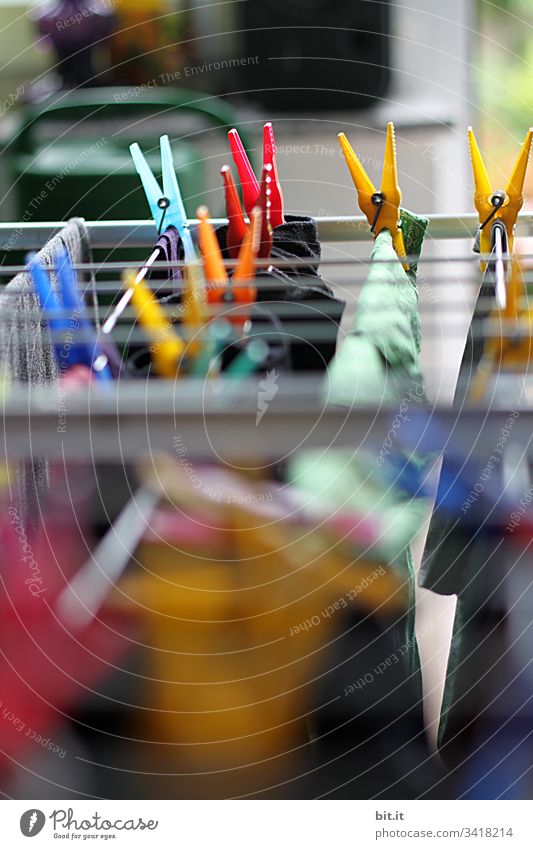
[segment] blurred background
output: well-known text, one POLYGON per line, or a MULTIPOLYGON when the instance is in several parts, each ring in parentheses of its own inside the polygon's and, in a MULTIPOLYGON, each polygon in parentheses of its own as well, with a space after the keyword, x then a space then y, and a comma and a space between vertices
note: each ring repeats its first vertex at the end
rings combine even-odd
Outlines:
POLYGON ((39 220, 59 220, 77 213, 89 218, 145 217, 146 212, 126 147, 132 139, 157 140, 162 129, 174 138, 180 181, 192 208, 207 189, 215 214, 224 208, 217 173, 226 148, 225 121, 239 125, 253 150, 264 118, 276 119, 279 165, 289 205, 294 211, 319 214, 353 213, 354 201, 334 135, 345 128, 378 172, 382 153, 382 131, 387 120, 396 121, 404 202, 420 212, 471 209, 465 126, 474 121, 481 141, 490 150, 499 145, 496 167, 505 173, 528 124, 533 95, 532 43, 527 34, 533 11, 529 0, 451 0, 444 6, 435 0, 378 0, 244 0, 215 4, 174 0, 69 0, 35 3, 3 0, 0 4, 0 135, 3 152, 0 175, 1 219, 20 219, 46 176, 68 166, 59 192, 49 192, 39 205, 39 220))
POLYGON ((295 211, 326 214, 353 213, 354 202, 334 135, 340 128, 350 131, 357 146, 379 170, 383 128, 388 119, 396 122, 404 199, 415 210, 429 212, 469 209, 470 183, 464 129, 474 121, 482 144, 490 150, 498 145, 497 165, 504 173, 529 122, 533 98, 532 44, 528 31, 533 9, 528 0, 452 0, 443 7, 437 0, 378 0, 242 0, 214 5, 182 0, 56 0, 35 3, 3 0, 0 4, 0 140, 3 150, 0 175, 1 219, 20 219, 46 176, 68 167, 59 192, 49 192, 39 205, 39 220, 60 220, 76 213, 89 218, 145 217, 144 201, 126 148, 132 139, 157 139, 162 129, 174 138, 181 184, 192 205, 209 190, 214 213, 223 209, 217 171, 225 151, 225 120, 240 125, 253 149, 265 116, 276 120, 280 168, 289 206, 295 211))

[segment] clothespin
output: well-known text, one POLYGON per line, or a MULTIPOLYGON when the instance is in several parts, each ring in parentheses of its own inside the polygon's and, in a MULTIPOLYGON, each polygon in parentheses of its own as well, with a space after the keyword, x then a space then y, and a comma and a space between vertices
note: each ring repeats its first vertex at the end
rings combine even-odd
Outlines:
POLYGON ((500 356, 503 368, 514 368, 521 365, 527 371, 533 355, 533 309, 527 309, 528 298, 522 266, 518 258, 514 255, 511 262, 511 270, 507 280, 507 295, 505 307, 496 318, 501 318, 506 325, 506 332, 501 338, 490 340, 495 352, 494 357, 500 356))
POLYGON ((270 221, 273 228, 274 228, 284 223, 284 199, 278 175, 276 156, 276 145, 272 123, 269 122, 264 125, 263 132, 263 166, 267 165, 271 165, 272 169, 271 178, 271 190, 270 221))
POLYGON ((237 255, 247 229, 244 215, 235 183, 229 166, 222 166, 221 173, 224 184, 227 218, 228 216, 227 244, 228 252, 231 258, 235 258, 237 255))
MULTIPOLYGON (((241 304, 250 304, 255 302, 257 294, 254 280, 256 268, 256 259, 258 255, 262 225, 262 212, 257 206, 250 214, 250 223, 240 249, 236 268, 230 283, 231 288, 235 302, 241 304)), ((239 324, 243 324, 250 316, 239 312, 234 321, 239 324)))
POLYGON ((228 293, 228 287, 229 283, 222 255, 215 232, 209 220, 209 211, 206 205, 198 208, 196 214, 199 221, 198 228, 198 239, 204 263, 204 273, 207 285, 207 299, 209 303, 220 302, 228 293))
MULTIPOLYGON (((256 178, 238 133, 236 129, 232 129, 228 135, 232 155, 239 174, 242 189, 244 206, 248 216, 258 203, 261 187, 256 178)), ((274 228, 284 223, 284 204, 283 195, 277 171, 276 156, 276 144, 272 125, 269 121, 263 128, 263 172, 266 165, 271 166, 271 207, 270 214, 271 226, 274 228)))
MULTIPOLYGON (((237 266, 232 281, 228 279, 223 259, 214 230, 209 220, 209 210, 205 207, 201 207, 196 211, 199 220, 198 233, 199 242, 204 261, 204 268, 207 287, 207 298, 209 303, 252 303, 256 297, 255 285, 242 285, 255 276, 255 262, 259 248, 262 214, 258 208, 252 210, 246 234, 240 249, 237 266)), ((233 315, 228 315, 228 319, 234 323, 242 325, 248 317, 240 312, 233 315)))
POLYGON ((194 361, 192 368, 192 375, 195 377, 211 377, 219 372, 221 363, 221 356, 225 348, 235 340, 235 333, 230 323, 224 319, 217 319, 209 323, 207 329, 205 342, 202 346, 199 354, 194 361))
MULTIPOLYGON (((480 253, 488 256, 492 251, 490 221, 501 220, 505 228, 507 236, 507 253, 511 255, 514 245, 514 232, 518 214, 523 204, 523 188, 533 134, 533 128, 529 129, 510 177, 504 190, 493 191, 488 176, 472 127, 468 128, 468 139, 474 179, 474 203, 479 214, 480 253)), ((482 262, 482 269, 487 264, 482 262)))
POLYGON ((262 339, 250 339, 243 349, 224 372, 226 376, 239 379, 243 379, 254 373, 256 369, 263 365, 268 357, 269 349, 268 344, 262 339))
POLYGON ((506 280, 506 298, 504 308, 495 308, 490 317, 490 326, 503 328, 502 332, 490 335, 486 340, 483 355, 470 386, 468 397, 470 402, 477 403, 481 402, 486 394, 490 378, 502 369, 515 371, 520 367, 526 372, 533 354, 533 310, 529 310, 523 305, 527 297, 527 290, 524 281, 522 267, 517 257, 513 256, 511 263, 511 271, 506 280))
MULTIPOLYGON (((260 209, 257 207, 252 210, 250 217, 250 222, 239 252, 238 261, 232 280, 233 283, 242 283, 251 279, 255 276, 256 259, 259 247, 260 237, 262 229, 262 214, 260 209)), ((252 301, 255 297, 255 287, 250 287, 250 291, 247 300, 252 301)))
POLYGON ((164 135, 160 139, 163 191, 160 187, 138 144, 134 143, 129 147, 137 171, 141 179, 158 235, 163 231, 163 226, 175 225, 183 244, 185 260, 188 264, 196 260, 196 254, 188 224, 184 206, 175 171, 173 158, 168 135, 164 135))
POLYGON ((182 300, 183 315, 182 322, 187 332, 187 354, 196 358, 203 344, 199 336, 200 331, 205 325, 207 321, 205 290, 205 283, 200 262, 196 261, 183 267, 183 280, 184 286, 182 300))
POLYGON ((228 134, 229 143, 233 159, 235 163, 240 179, 244 206, 248 215, 257 203, 260 188, 245 150, 239 135, 236 129, 231 129, 228 134))
POLYGON ((163 309, 143 280, 136 280, 135 272, 129 271, 124 274, 125 285, 132 291, 131 302, 137 313, 139 321, 146 331, 151 343, 150 349, 156 371, 161 375, 166 377, 175 378, 178 374, 180 363, 186 349, 185 343, 175 332, 163 309))
POLYGON ((40 305, 46 316, 53 335, 52 343, 60 371, 66 371, 78 365, 89 367, 96 379, 102 382, 107 382, 112 380, 107 357, 100 348, 92 323, 87 315, 86 308, 80 294, 76 277, 66 252, 59 251, 57 257, 57 275, 63 304, 61 303, 54 289, 48 272, 40 263, 35 255, 28 257, 28 267, 40 305))
POLYGON ((395 250, 399 257, 404 263, 404 267, 409 268, 405 261, 406 254, 400 222, 400 207, 402 196, 398 183, 397 160, 396 153, 395 132, 393 123, 389 122, 387 126, 385 150, 381 189, 377 190, 364 169, 344 133, 340 133, 338 137, 347 165, 358 194, 359 206, 369 222, 372 234, 376 237, 383 229, 388 229, 391 233, 395 250))
POLYGON ((264 258, 269 257, 271 253, 273 241, 272 229, 270 216, 271 210, 272 164, 265 164, 263 167, 260 191, 257 204, 261 213, 261 231, 259 251, 259 257, 264 258))
POLYGON ((82 298, 77 279, 69 260, 66 250, 64 253, 58 252, 58 278, 64 308, 79 317, 80 330, 85 340, 82 344, 85 346, 85 365, 89 365, 99 380, 112 380, 112 375, 109 368, 107 355, 100 349, 92 321, 88 318, 86 306, 82 298))

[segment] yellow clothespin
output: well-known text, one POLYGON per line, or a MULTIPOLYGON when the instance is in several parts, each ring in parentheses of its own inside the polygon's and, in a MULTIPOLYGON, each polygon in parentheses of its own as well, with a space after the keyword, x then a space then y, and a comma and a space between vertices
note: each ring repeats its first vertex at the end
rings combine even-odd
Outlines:
POLYGON ((163 309, 143 280, 136 282, 136 273, 131 271, 125 273, 125 286, 132 290, 132 304, 137 313, 139 321, 146 331, 151 343, 150 350, 156 371, 163 376, 173 378, 177 377, 180 361, 186 349, 185 343, 175 332, 163 309))
POLYGON ((199 260, 184 266, 183 271, 184 288, 182 302, 183 313, 182 322, 187 332, 187 356, 197 357, 204 343, 200 336, 200 331, 206 325, 208 321, 205 292, 205 282, 201 265, 199 260))
MULTIPOLYGON (((529 129, 509 180, 504 190, 493 191, 488 176, 472 127, 468 128, 468 139, 474 179, 474 204, 479 214, 480 224, 480 253, 488 256, 492 249, 489 223, 496 219, 500 219, 505 227, 507 238, 507 253, 512 254, 514 243, 514 231, 518 215, 523 203, 523 188, 533 134, 533 128, 529 129)), ((487 264, 482 262, 482 269, 487 264)))
POLYGON ((527 290, 524 282, 522 266, 515 255, 512 260, 511 272, 506 282, 506 301, 503 309, 495 309, 490 316, 490 323, 492 327, 500 326, 499 335, 493 334, 486 341, 484 353, 470 387, 469 400, 475 403, 480 403, 486 395, 490 378, 501 370, 517 372, 526 371, 533 358, 533 310, 527 308, 527 290))
POLYGON ((507 283, 507 301, 505 309, 501 313, 501 318, 505 321, 506 331, 502 339, 494 340, 500 354, 503 367, 510 370, 516 370, 520 368, 527 370, 533 358, 533 309, 528 308, 528 296, 521 265, 516 255, 512 261, 511 273, 507 283))
MULTIPOLYGON (((381 190, 377 190, 365 171, 344 133, 339 133, 338 138, 352 178, 358 194, 359 206, 367 218, 374 236, 378 234, 384 229, 388 229, 391 233, 394 247, 399 257, 403 261, 406 255, 403 237, 401 229, 399 212, 402 196, 398 183, 395 132, 393 123, 389 122, 387 126, 386 140, 381 190)), ((404 268, 408 266, 404 261, 404 268)))

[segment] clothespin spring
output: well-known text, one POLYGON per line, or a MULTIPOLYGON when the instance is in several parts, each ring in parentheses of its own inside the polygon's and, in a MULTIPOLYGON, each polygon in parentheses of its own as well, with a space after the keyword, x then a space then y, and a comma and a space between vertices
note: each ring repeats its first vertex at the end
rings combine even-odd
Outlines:
POLYGON ((484 221, 479 225, 479 229, 483 230, 488 223, 489 223, 496 213, 503 205, 506 199, 506 195, 504 191, 496 191, 492 196, 490 200, 493 209, 484 221))
POLYGON ((163 196, 157 202, 158 207, 163 210, 163 212, 158 229, 158 236, 160 235, 163 229, 163 225, 166 213, 170 205, 170 201, 167 197, 163 196))
POLYGON ((372 234, 374 233, 379 217, 384 205, 385 201, 385 195, 381 192, 376 192, 372 194, 371 199, 372 204, 376 206, 376 212, 374 217, 370 228, 372 234))

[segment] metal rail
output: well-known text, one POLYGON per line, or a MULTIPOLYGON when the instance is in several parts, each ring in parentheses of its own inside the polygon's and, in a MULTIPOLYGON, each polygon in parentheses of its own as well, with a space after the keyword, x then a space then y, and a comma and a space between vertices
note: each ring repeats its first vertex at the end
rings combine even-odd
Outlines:
MULTIPOLYGON (((155 228, 152 220, 126 220, 122 221, 86 221, 92 246, 106 248, 151 246, 154 242, 155 228)), ((18 222, 1 222, 0 227, 0 250, 26 250, 39 248, 64 226, 64 222, 31 222, 22 224, 18 222)), ((320 241, 327 242, 369 241, 369 227, 365 216, 342 216, 340 217, 317 217, 320 241)), ((477 213, 462 213, 455 215, 436 214, 427 216, 430 221, 428 237, 432 239, 457 239, 474 237, 479 223, 477 213)), ((518 234, 526 236, 533 236, 533 212, 521 212, 518 219, 518 234)), ((212 219, 215 226, 227 223, 226 219, 212 219)), ((191 219, 189 223, 194 231, 198 223, 196 219, 191 219)))
MULTIPOLYGON (((109 389, 96 386, 64 396, 59 389, 14 389, 3 409, 3 438, 0 442, 0 454, 7 458, 48 458, 123 462, 136 460, 157 451, 172 453, 185 464, 187 460, 204 459, 259 465, 263 462, 279 462, 297 451, 328 446, 348 449, 354 452, 365 446, 374 452, 384 445, 398 414, 398 406, 348 408, 327 406, 319 393, 320 380, 311 376, 299 379, 287 378, 257 424, 259 382, 255 380, 235 381, 234 387, 229 380, 123 381, 109 389)), ((490 409, 473 408, 458 410, 436 405, 429 414, 439 425, 439 450, 445 448, 482 455, 501 438, 502 429, 507 431, 506 445, 514 443, 533 455, 533 410, 503 406, 490 409)), ((422 441, 427 427, 427 414, 415 398, 410 405, 410 429, 418 427, 422 441)), ((400 441, 403 435, 393 428, 395 441, 400 441)))

